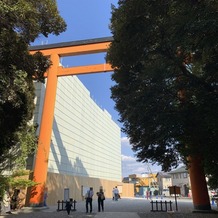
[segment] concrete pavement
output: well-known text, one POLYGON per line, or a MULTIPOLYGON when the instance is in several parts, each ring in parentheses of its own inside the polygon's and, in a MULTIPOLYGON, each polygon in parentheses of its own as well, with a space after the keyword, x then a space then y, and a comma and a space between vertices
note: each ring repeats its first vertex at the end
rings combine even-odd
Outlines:
MULTIPOLYGON (((191 199, 178 199, 178 211, 176 211, 175 203, 173 198, 169 199, 163 199, 163 201, 167 200, 168 202, 169 200, 173 201, 173 211, 169 212, 151 212, 151 204, 149 200, 142 198, 123 198, 115 202, 111 199, 106 199, 104 203, 105 203, 105 212, 97 212, 97 200, 93 200, 93 213, 85 214, 85 201, 76 203, 76 211, 72 211, 70 215, 68 216, 66 211, 61 211, 57 212, 57 205, 50 206, 47 208, 29 208, 27 207, 20 210, 16 211, 11 215, 4 215, 0 217, 13 218, 21 218, 19 217, 25 218, 29 217, 30 218, 50 218, 48 217, 55 218, 69 217, 80 218, 89 218, 87 217, 94 218, 148 218, 146 217, 153 218, 151 217, 158 218, 184 218, 188 217, 195 218, 218 218, 218 214, 200 213, 193 213, 193 208, 191 199)), ((217 206, 213 204, 212 209, 217 210, 217 206)), ((160 201, 160 199, 153 199, 154 201, 156 200, 160 201)))

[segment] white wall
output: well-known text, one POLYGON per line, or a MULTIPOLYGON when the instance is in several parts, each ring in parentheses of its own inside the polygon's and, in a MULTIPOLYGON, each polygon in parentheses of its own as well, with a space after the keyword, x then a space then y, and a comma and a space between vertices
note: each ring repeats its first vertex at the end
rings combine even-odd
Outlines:
MULTIPOLYGON (((48 172, 80 176, 85 176, 116 181, 121 181, 121 152, 120 129, 116 123, 111 118, 111 117, 107 111, 100 108, 98 106, 90 97, 90 93, 84 86, 76 76, 70 76, 58 78, 58 85, 56 99, 55 114, 53 124, 52 139, 49 158, 48 172)), ((39 107, 43 107, 41 103, 39 107)), ((44 93, 38 91, 38 93, 44 93)), ((35 111, 41 111, 39 109, 35 111)))

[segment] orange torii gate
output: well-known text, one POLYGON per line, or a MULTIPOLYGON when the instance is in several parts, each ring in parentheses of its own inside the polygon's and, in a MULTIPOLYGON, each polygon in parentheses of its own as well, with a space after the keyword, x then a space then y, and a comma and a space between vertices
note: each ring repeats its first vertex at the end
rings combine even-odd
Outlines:
POLYGON ((39 51, 43 53, 43 55, 50 57, 52 64, 47 73, 45 73, 45 77, 47 77, 47 82, 44 103, 40 127, 37 151, 33 175, 33 180, 39 183, 41 183, 34 188, 34 194, 31 194, 30 201, 30 205, 41 206, 43 201, 43 196, 47 177, 48 161, 51 139, 53 121, 57 87, 58 77, 64 76, 85 74, 106 72, 113 71, 110 65, 107 63, 92 65, 80 66, 65 68, 59 65, 61 57, 89 54, 99 53, 106 52, 113 37, 104 37, 106 38, 101 38, 69 42, 52 44, 48 45, 34 46, 30 47, 30 52, 33 53, 39 51))

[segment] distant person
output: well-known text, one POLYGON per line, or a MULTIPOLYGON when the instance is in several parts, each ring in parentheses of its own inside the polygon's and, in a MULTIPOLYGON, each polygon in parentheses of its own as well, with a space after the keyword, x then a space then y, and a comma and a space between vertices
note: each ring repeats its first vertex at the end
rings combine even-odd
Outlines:
POLYGON ((103 213, 104 209, 104 204, 105 196, 102 188, 101 190, 100 188, 99 192, 96 193, 98 197, 98 212, 101 212, 101 209, 103 213))
POLYGON ((11 212, 11 207, 10 202, 11 204, 11 199, 8 191, 5 190, 4 193, 3 200, 3 204, 5 212, 5 213, 9 214, 13 214, 11 212))
POLYGON ((18 196, 20 192, 20 190, 19 189, 15 189, 13 194, 11 198, 11 209, 14 210, 18 209, 19 201, 19 197, 18 196))
POLYGON ((66 202, 66 206, 65 207, 68 215, 70 215, 71 207, 72 207, 73 199, 71 198, 70 200, 66 202))
POLYGON ((152 199, 152 191, 150 191, 150 199, 152 199))
POLYGON ((90 188, 87 192, 85 197, 86 199, 86 213, 88 213, 89 205, 90 207, 90 213, 92 213, 92 199, 94 192, 93 193, 93 189, 91 186, 90 188))
POLYGON ((117 185, 114 189, 115 201, 118 201, 119 195, 119 191, 117 187, 117 185))
POLYGON ((148 201, 149 195, 149 191, 147 189, 146 193, 146 197, 148 201))
POLYGON ((46 207, 47 207, 47 201, 46 203, 48 196, 47 190, 45 190, 43 198, 43 206, 46 207))
POLYGON ((115 200, 115 188, 113 188, 112 193, 112 200, 115 200))

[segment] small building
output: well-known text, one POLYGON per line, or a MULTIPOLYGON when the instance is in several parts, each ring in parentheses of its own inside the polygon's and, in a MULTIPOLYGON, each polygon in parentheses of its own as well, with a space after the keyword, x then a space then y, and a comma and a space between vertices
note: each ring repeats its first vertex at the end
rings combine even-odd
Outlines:
POLYGON ((167 187, 172 186, 172 179, 170 174, 163 172, 158 172, 156 175, 157 181, 159 188, 159 194, 162 195, 167 196, 171 195, 169 193, 169 188, 167 187))
POLYGON ((190 196, 189 195, 190 179, 188 171, 185 166, 182 166, 178 168, 169 172, 168 174, 170 174, 172 179, 172 186, 176 186, 180 187, 181 195, 186 197, 190 196))

